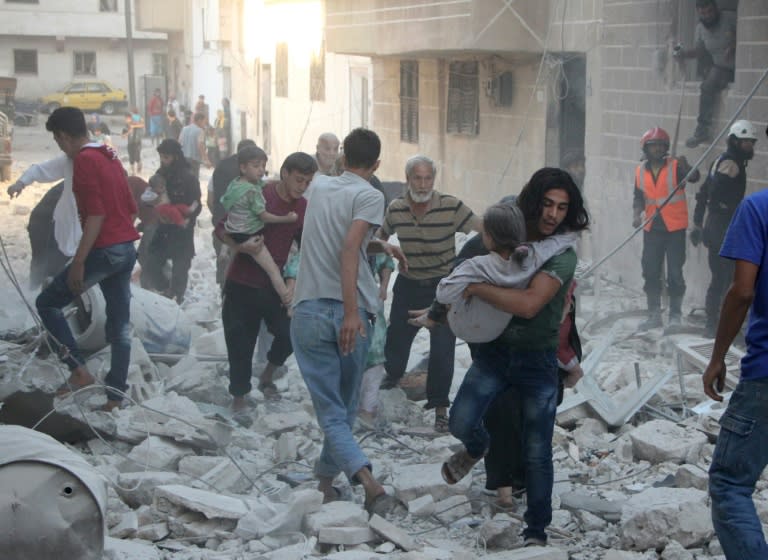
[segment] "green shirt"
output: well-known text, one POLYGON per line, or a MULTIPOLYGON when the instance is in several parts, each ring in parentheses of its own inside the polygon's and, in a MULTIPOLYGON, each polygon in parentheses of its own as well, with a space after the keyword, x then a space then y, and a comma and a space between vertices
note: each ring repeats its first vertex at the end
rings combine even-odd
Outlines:
POLYGON ((559 330, 563 315, 564 304, 569 285, 574 276, 577 260, 576 252, 572 249, 566 251, 548 260, 540 270, 558 280, 561 285, 555 295, 540 311, 535 317, 528 319, 516 316, 511 319, 498 341, 506 344, 515 350, 556 350, 559 342, 559 330))

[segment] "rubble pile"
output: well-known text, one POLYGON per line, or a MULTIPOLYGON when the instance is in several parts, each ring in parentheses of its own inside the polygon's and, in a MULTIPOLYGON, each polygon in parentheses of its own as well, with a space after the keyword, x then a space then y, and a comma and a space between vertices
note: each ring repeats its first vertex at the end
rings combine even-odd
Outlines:
MULTIPOLYGON (((599 291, 588 281, 581 282, 578 317, 588 383, 566 391, 553 441, 555 469, 554 512, 547 548, 522 548, 523 495, 509 511, 497 508, 494 496, 485 494, 482 462, 460 483, 449 487, 441 478, 440 465, 460 445, 453 437, 432 432, 433 415, 399 389, 381 392, 382 431, 358 431, 359 438, 385 488, 408 506, 406 517, 370 518, 364 510, 362 490, 338 479, 339 501, 323 504, 311 471, 323 440, 307 392, 292 357, 277 384, 282 400, 266 401, 254 390, 249 413, 233 416, 229 409, 227 369, 213 270, 210 227, 199 227, 188 296, 182 308, 191 324, 189 353, 177 356, 152 354, 140 338, 134 338, 130 381, 133 404, 109 414, 95 410, 105 399, 98 389, 63 398, 53 396, 64 375, 56 358, 37 355, 34 341, 0 342, 0 422, 33 426, 65 442, 108 480, 105 558, 138 560, 267 559, 331 558, 349 560, 378 558, 420 560, 487 558, 605 560, 724 558, 709 517, 707 474, 723 405, 708 406, 694 363, 680 364, 676 341, 690 339, 696 329, 662 337, 657 332, 637 333, 643 301, 619 287, 604 284, 599 291)), ((28 317, 0 310, 0 325, 6 341, 32 326, 28 317)), ((454 395, 470 362, 467 345, 457 342, 454 395)), ((762 519, 768 523, 768 479, 760 480, 755 500, 762 519)), ((90 356, 88 368, 102 378, 110 358, 106 348, 90 356)), ((415 342, 410 366, 417 369, 429 343, 423 331, 415 342)), ((10 261, 24 270, 23 241, 19 241, 10 261)))

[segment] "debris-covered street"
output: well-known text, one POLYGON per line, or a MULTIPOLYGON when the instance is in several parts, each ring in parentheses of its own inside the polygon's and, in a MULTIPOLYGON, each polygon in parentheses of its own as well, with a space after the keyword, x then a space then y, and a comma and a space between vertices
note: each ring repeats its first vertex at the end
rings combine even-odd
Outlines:
MULTIPOLYGON (((408 506, 407 516, 368 517, 360 490, 339 477, 338 500, 324 504, 311 471, 323 441, 308 392, 292 356, 275 380, 282 398, 273 402, 254 389, 248 415, 233 415, 229 407, 227 365, 208 209, 199 216, 195 237, 196 251, 185 301, 181 306, 134 286, 134 329, 129 376, 131 403, 110 413, 93 410, 105 400, 98 385, 59 399, 55 394, 67 371, 47 350, 31 312, 36 294, 28 289, 29 249, 26 226, 30 211, 51 185, 35 184, 10 201, 3 182, 0 200, 3 276, 0 286, 0 423, 25 425, 56 437, 108 483, 107 495, 90 494, 107 527, 104 558, 129 560, 178 559, 299 559, 304 558, 441 560, 470 558, 609 560, 653 559, 680 560, 724 557, 711 525, 707 475, 723 406, 706 398, 700 376, 711 352, 712 339, 705 338, 701 310, 685 316, 683 325, 662 336, 662 328, 640 332, 645 296, 596 273, 579 281, 576 318, 584 350, 584 377, 559 406, 554 439, 554 511, 547 547, 522 548, 523 498, 518 494, 516 506, 502 509, 485 489, 482 462, 461 482, 449 487, 440 475, 441 465, 461 444, 450 435, 433 432, 434 412, 425 410, 423 359, 430 345, 424 329, 417 337, 402 387, 380 392, 382 410, 375 431, 359 427, 355 433, 384 487, 408 506), (163 347, 154 320, 167 326, 163 347)), ((27 166, 59 154, 43 123, 15 129, 13 181, 27 166)), ((109 348, 103 340, 91 348, 87 368, 102 380, 109 363, 109 348)), ((73 309, 70 320, 85 341, 102 311, 92 302, 94 314, 73 309)), ((467 344, 458 340, 452 397, 471 362, 467 344)), ((768 485, 763 477, 754 500, 763 524, 768 523, 768 485)), ((157 152, 144 141, 144 168, 150 173, 160 165, 157 152)), ((0 496, 12 496, 11 482, 1 474, 10 454, 0 452, 0 496)), ((0 439, 26 441, 19 429, 0 425, 0 439)), ((738 378, 739 345, 729 353, 733 381, 738 378)), ((212 171, 201 171, 203 191, 212 171)), ((114 139, 121 156, 124 139, 114 139)), ((580 262, 576 272, 587 270, 589 263, 580 262)))

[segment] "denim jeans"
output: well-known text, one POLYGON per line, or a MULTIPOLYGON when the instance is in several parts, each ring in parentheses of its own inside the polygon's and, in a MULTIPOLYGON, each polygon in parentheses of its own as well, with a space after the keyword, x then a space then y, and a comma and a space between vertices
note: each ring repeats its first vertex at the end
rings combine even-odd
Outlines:
POLYGON ((354 350, 349 355, 342 355, 339 348, 339 336, 344 314, 342 301, 328 299, 304 300, 295 307, 291 323, 291 339, 296 360, 303 378, 310 393, 319 424, 324 434, 324 442, 320 456, 315 466, 315 474, 320 477, 334 478, 343 471, 352 482, 356 481, 353 477, 361 468, 372 466, 357 443, 352 431, 358 407, 360 389, 369 343, 373 330, 367 312, 359 308, 360 318, 366 329, 366 338, 357 336, 354 350))
POLYGON ((558 374, 555 350, 531 351, 515 351, 504 348, 498 343, 479 345, 475 358, 456 396, 450 412, 450 432, 463 443, 468 453, 474 457, 480 457, 488 450, 490 441, 489 435, 483 423, 483 418, 494 399, 508 388, 515 388, 510 394, 510 408, 512 412, 518 411, 522 416, 522 442, 525 458, 525 472, 527 499, 527 510, 524 517, 527 526, 524 532, 525 537, 546 539, 545 528, 550 524, 552 516, 551 497, 553 485, 552 440, 558 392, 558 374))
MULTIPOLYGON (((107 395, 110 400, 121 401, 122 397, 118 393, 110 392, 109 387, 125 392, 128 387, 126 381, 130 358, 131 347, 130 324, 130 278, 136 259, 136 252, 132 241, 92 250, 87 256, 84 268, 84 282, 87 289, 98 283, 106 302, 106 315, 105 334, 111 348, 111 359, 110 370, 105 379, 107 387, 107 395)), ((67 285, 68 264, 37 297, 36 306, 45 327, 58 342, 52 342, 68 367, 72 369, 84 364, 83 358, 78 348, 70 328, 61 310, 76 298, 67 285)))
POLYGON ((727 408, 720 421, 721 429, 713 455, 710 471, 709 491, 712 502, 712 518, 715 531, 728 560, 768 560, 768 548, 752 498, 756 483, 768 462, 768 377, 755 380, 741 380, 733 394, 727 408))

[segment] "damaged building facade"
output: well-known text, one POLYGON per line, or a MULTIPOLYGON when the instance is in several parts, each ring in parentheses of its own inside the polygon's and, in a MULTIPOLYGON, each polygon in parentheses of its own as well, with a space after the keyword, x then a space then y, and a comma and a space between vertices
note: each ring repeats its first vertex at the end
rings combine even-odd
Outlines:
MULTIPOLYGON (((544 164, 557 166, 565 153, 582 149, 586 156, 585 196, 594 221, 585 256, 596 261, 631 231, 633 173, 641 157, 640 138, 647 129, 660 125, 672 135, 676 127, 683 78, 685 91, 677 152, 694 164, 707 146, 688 151, 683 144, 696 125, 700 81, 692 59, 683 71, 672 58, 672 50, 679 41, 691 48, 696 21, 695 0, 565 0, 509 2, 474 0, 459 2, 411 2, 397 6, 381 0, 327 0, 326 5, 326 36, 329 51, 370 56, 374 67, 373 126, 383 137, 382 176, 388 179, 403 179, 403 161, 420 152, 437 160, 439 167, 438 188, 459 197, 479 212, 506 194, 518 193, 529 176, 544 164)), ((758 0, 719 0, 720 7, 736 12, 738 20, 735 81, 724 91, 719 106, 716 130, 724 126, 765 69, 768 58, 768 5, 758 0)), ((643 285, 640 268, 641 238, 637 238, 602 267, 601 273, 636 289, 643 285)), ((688 284, 685 307, 701 307, 709 276, 705 249, 690 250, 684 274, 688 284)), ((766 142, 760 141, 748 171, 748 193, 763 187, 768 171, 766 142)), ((740 116, 761 123, 768 114, 768 85, 764 83, 740 116)), ((701 166, 703 172, 724 147, 723 139, 701 166)), ((687 188, 691 213, 698 184, 687 188)))

